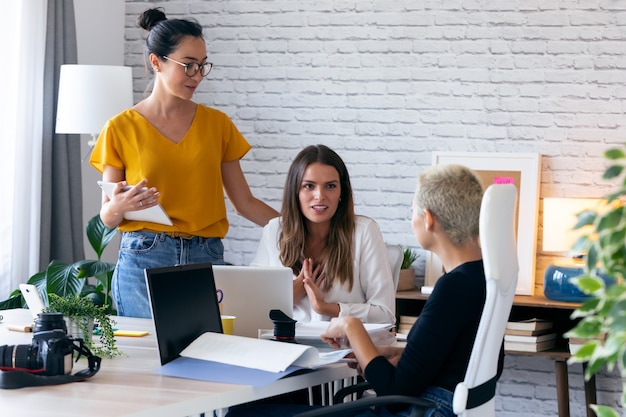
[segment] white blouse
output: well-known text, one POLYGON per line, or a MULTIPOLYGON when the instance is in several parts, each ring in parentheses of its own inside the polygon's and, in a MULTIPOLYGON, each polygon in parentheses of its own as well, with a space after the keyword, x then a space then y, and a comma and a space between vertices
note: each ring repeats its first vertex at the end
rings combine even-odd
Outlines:
MULTIPOLYGON (((348 290, 347 283, 343 285, 336 281, 330 289, 326 290, 325 301, 329 303, 338 303, 340 308, 339 316, 352 316, 357 317, 365 323, 384 323, 395 324, 395 298, 391 267, 386 246, 377 223, 368 217, 356 216, 353 244, 353 266, 354 276, 352 290, 348 290)), ((272 219, 264 228, 263 235, 258 247, 256 255, 251 265, 258 266, 282 266, 279 257, 278 240, 281 228, 280 217, 272 219)), ((307 297, 304 297, 298 304, 294 305, 294 318, 300 322, 319 321, 329 321, 331 317, 317 314, 311 307, 307 297)))

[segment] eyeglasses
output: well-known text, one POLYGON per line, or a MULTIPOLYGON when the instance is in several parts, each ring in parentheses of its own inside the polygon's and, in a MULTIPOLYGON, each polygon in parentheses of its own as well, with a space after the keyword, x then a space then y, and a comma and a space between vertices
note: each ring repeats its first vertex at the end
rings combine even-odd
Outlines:
POLYGON ((202 77, 206 77, 210 72, 213 66, 213 64, 209 62, 205 62, 202 64, 195 63, 190 63, 186 64, 175 60, 164 55, 162 58, 175 63, 185 68, 185 74, 189 77, 194 77, 200 70, 202 77))

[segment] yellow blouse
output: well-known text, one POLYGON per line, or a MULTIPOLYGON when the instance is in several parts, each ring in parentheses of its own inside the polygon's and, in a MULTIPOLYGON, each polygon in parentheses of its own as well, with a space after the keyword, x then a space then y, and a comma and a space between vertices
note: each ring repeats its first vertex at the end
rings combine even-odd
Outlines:
POLYGON ((127 183, 132 186, 147 177, 149 187, 156 187, 160 194, 160 203, 175 225, 169 226, 155 223, 123 220, 119 227, 120 231, 134 231, 144 229, 167 232, 182 232, 205 237, 225 237, 228 227, 222 182, 221 163, 240 159, 252 148, 229 118, 223 112, 201 105, 197 105, 194 119, 188 131, 179 143, 174 143, 165 137, 139 113, 130 109, 115 116, 104 125, 90 158, 90 164, 102 173, 105 165, 124 170, 127 183))

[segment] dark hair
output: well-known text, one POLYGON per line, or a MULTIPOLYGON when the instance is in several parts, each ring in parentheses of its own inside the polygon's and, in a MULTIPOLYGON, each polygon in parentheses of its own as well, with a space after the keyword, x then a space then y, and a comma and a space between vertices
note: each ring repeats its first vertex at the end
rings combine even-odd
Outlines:
POLYGON ((323 263, 326 274, 325 286, 329 288, 336 279, 343 284, 347 282, 351 289, 353 280, 353 262, 352 245, 355 222, 354 204, 348 170, 340 156, 325 145, 311 145, 300 151, 293 161, 289 169, 284 189, 281 213, 281 225, 282 229, 279 246, 281 262, 286 266, 291 268, 296 275, 300 272, 305 255, 304 248, 307 232, 305 220, 300 207, 299 194, 304 174, 308 166, 316 162, 333 167, 338 171, 341 191, 340 198, 336 213, 332 217, 323 263))
POLYGON ((202 26, 196 21, 184 19, 167 19, 167 18, 162 8, 153 8, 145 11, 138 17, 137 24, 141 27, 149 32, 146 41, 147 54, 148 56, 152 53, 159 57, 167 56, 175 50, 185 36, 202 37, 202 26))

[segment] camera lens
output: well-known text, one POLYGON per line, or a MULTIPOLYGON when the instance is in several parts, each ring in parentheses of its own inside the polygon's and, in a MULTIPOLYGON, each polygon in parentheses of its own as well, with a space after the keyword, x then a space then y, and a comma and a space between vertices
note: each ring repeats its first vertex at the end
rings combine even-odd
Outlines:
POLYGON ((67 327, 64 319, 62 313, 40 313, 35 323, 33 331, 35 333, 43 331, 53 330, 58 329, 63 330, 67 335, 67 327))
POLYGON ((17 368, 33 370, 41 368, 41 365, 38 360, 37 348, 35 348, 31 345, 2 345, 0 348, 0 367, 9 368, 17 368))

